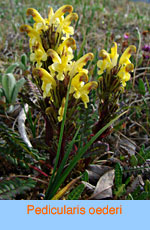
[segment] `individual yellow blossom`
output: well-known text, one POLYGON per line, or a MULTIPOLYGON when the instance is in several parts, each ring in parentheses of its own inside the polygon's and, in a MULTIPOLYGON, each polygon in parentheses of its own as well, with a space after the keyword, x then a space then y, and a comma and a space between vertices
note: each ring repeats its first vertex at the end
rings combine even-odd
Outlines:
POLYGON ((30 38, 29 43, 31 51, 32 51, 32 46, 34 46, 36 42, 37 44, 37 42, 41 43, 41 39, 39 33, 34 29, 30 26, 28 25, 23 25, 20 27, 20 31, 22 32, 26 32, 30 38))
POLYGON ((64 49, 67 51, 68 55, 68 60, 72 60, 74 56, 73 55, 73 50, 77 49, 76 48, 76 44, 74 39, 73 38, 69 38, 67 39, 60 44, 56 51, 60 54, 58 55, 62 55, 64 51, 64 49))
POLYGON ((94 56, 92 53, 89 53, 85 55, 78 60, 76 62, 72 63, 72 68, 70 72, 71 79, 74 75, 75 77, 75 74, 80 72, 81 71, 83 72, 84 71, 87 75, 88 71, 89 70, 83 69, 83 66, 85 66, 89 60, 93 60, 94 56))
POLYGON ((30 59, 34 64, 36 61, 36 66, 37 68, 42 66, 42 61, 46 61, 47 59, 47 55, 44 49, 40 43, 38 42, 37 41, 33 47, 32 45, 32 50, 35 51, 30 54, 30 59))
POLYGON ((73 93, 78 95, 78 89, 84 86, 85 82, 89 81, 88 80, 88 76, 85 72, 81 72, 79 73, 74 77, 72 78, 71 85, 70 93, 73 93))
POLYGON ((124 52, 120 58, 119 62, 119 66, 126 64, 130 64, 132 62, 129 60, 132 54, 136 52, 136 47, 134 45, 130 45, 124 52))
POLYGON ((78 89, 78 93, 77 93, 73 96, 75 96, 75 98, 79 99, 77 98, 81 98, 84 103, 85 107, 86 108, 87 108, 87 104, 89 101, 89 95, 88 97, 89 92, 93 89, 96 89, 98 85, 98 83, 94 81, 90 82, 86 84, 82 87, 79 87, 78 89))
POLYGON ((56 87, 56 82, 55 80, 45 69, 41 68, 35 68, 33 71, 33 75, 41 78, 42 82, 43 97, 45 98, 46 97, 50 97, 51 95, 50 90, 56 87))
POLYGON ((65 34, 66 34, 67 37, 69 37, 69 35, 73 35, 74 33, 74 28, 71 26, 70 25, 73 20, 77 21, 76 20, 78 19, 78 15, 75 13, 71 13, 65 17, 63 21, 62 19, 62 23, 61 21, 60 24, 57 30, 57 32, 61 32, 61 31, 65 34))
POLYGON ((70 93, 73 93, 73 96, 77 99, 81 98, 84 103, 85 107, 86 108, 87 108, 87 104, 89 101, 89 95, 88 97, 89 92, 93 89, 96 89, 98 85, 97 82, 93 81, 86 84, 84 83, 88 81, 88 77, 86 73, 85 72, 81 72, 78 74, 73 78, 72 79, 71 84, 71 88, 70 93))
POLYGON ((34 63, 37 62, 36 67, 40 67, 42 66, 42 62, 40 61, 46 61, 47 59, 47 55, 42 45, 42 43, 39 33, 34 29, 30 26, 26 25, 22 25, 20 28, 20 31, 23 32, 27 32, 27 33, 30 38, 29 43, 31 52, 30 56, 30 60, 34 63))
POLYGON ((56 19, 59 19, 60 22, 64 20, 64 19, 63 15, 68 12, 69 13, 71 13, 73 11, 73 7, 70 5, 65 5, 61 7, 53 14, 51 12, 51 19, 49 16, 49 23, 51 26, 54 22, 55 24, 56 19))
POLYGON ((131 63, 123 66, 122 66, 120 70, 117 75, 122 81, 123 88, 124 87, 126 86, 126 82, 130 80, 130 73, 129 72, 133 71, 134 67, 135 66, 131 63))
POLYGON ((62 99, 62 102, 61 107, 60 107, 58 112, 59 116, 58 117, 58 121, 61 122, 63 118, 65 105, 66 100, 65 97, 62 99))
POLYGON ((99 55, 102 59, 103 60, 99 60, 97 63, 97 66, 101 69, 98 72, 99 75, 101 75, 105 70, 109 70, 113 68, 113 67, 117 65, 118 56, 120 56, 117 53, 117 45, 114 41, 114 45, 111 49, 111 51, 110 55, 107 51, 103 50, 100 51, 99 55))
POLYGON ((44 30, 45 31, 48 27, 46 25, 46 20, 42 18, 42 17, 36 9, 32 8, 28 8, 26 13, 28 17, 29 16, 31 15, 33 18, 35 22, 34 24, 34 28, 38 31, 44 30))
POLYGON ((57 72, 57 76, 56 76, 58 80, 63 81, 65 77, 65 73, 66 73, 69 60, 69 56, 66 50, 65 49, 63 53, 61 57, 61 59, 58 55, 54 50, 52 51, 53 50, 48 50, 47 54, 50 56, 51 56, 52 60, 55 61, 50 67, 49 65, 49 69, 52 73, 57 72))

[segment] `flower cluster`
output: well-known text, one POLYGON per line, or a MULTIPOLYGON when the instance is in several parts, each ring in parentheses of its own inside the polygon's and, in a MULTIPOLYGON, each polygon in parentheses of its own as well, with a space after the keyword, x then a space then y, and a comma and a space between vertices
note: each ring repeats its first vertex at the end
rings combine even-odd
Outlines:
POLYGON ((65 5, 60 8, 54 13, 51 7, 48 14, 48 18, 44 19, 42 17, 35 9, 29 8, 27 11, 27 16, 31 15, 35 22, 33 27, 26 25, 22 25, 20 29, 22 32, 26 32, 30 38, 29 43, 31 53, 30 55, 30 59, 33 63, 35 67, 33 71, 33 75, 41 80, 41 87, 43 92, 43 96, 45 99, 49 98, 49 106, 53 105, 57 110, 57 120, 61 123, 63 116, 65 103, 68 84, 71 80, 70 94, 69 99, 76 100, 81 99, 84 103, 86 109, 89 101, 89 97, 88 95, 91 89, 96 89, 98 84, 94 81, 88 83, 88 70, 83 68, 87 63, 93 59, 93 54, 89 53, 85 55, 76 61, 72 61, 74 57, 73 52, 76 48, 75 40, 70 36, 74 34, 74 30, 72 26, 70 26, 71 22, 78 19, 78 14, 71 12, 73 11, 73 7, 69 5, 65 5), (69 14, 66 16, 64 15, 69 14))
POLYGON ((118 58, 119 56, 117 52, 117 45, 114 41, 114 45, 111 49, 111 53, 106 52, 108 51, 102 50, 100 51, 99 56, 103 59, 98 61, 97 65, 100 69, 98 72, 99 75, 103 74, 105 70, 109 74, 113 68, 116 68, 115 74, 121 81, 123 87, 127 86, 126 85, 126 82, 130 80, 130 73, 128 72, 132 72, 134 68, 134 66, 129 59, 130 59, 131 55, 136 52, 136 47, 132 45, 129 46, 124 52, 120 58, 118 63, 118 58))
MULTIPOLYGON (((114 45, 111 49, 111 52, 109 53, 103 49, 103 50, 100 51, 99 55, 101 59, 96 63, 99 68, 98 74, 101 75, 98 80, 99 80, 98 92, 99 100, 100 100, 99 105, 98 111, 99 115, 99 119, 93 128, 93 133, 96 133, 113 119, 116 115, 116 113, 119 107, 118 103, 120 95, 123 91, 127 81, 130 79, 130 72, 132 72, 135 66, 131 63, 130 59, 131 55, 136 52, 136 47, 132 45, 129 46, 124 52, 120 58, 119 59, 119 55, 117 52, 117 45, 114 41, 114 45)), ((106 137, 111 131, 113 127, 109 127, 99 138, 100 141, 102 137, 106 137)))

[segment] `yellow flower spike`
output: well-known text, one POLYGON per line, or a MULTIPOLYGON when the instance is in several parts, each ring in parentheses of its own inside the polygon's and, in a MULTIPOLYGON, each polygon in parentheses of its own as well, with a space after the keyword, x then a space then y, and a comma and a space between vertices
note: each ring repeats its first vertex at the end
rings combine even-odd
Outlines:
POLYGON ((56 87, 56 81, 55 80, 45 69, 41 68, 35 68, 33 71, 33 75, 37 77, 39 77, 43 80, 41 81, 47 81, 51 83, 53 87, 56 87))
POLYGON ((132 54, 136 52, 136 47, 134 45, 130 45, 124 52, 121 57, 119 61, 119 65, 128 64, 130 64, 131 63, 129 59, 130 58, 132 54))
POLYGON ((47 51, 47 55, 51 57, 54 63, 56 62, 57 63, 61 63, 61 59, 57 53, 57 52, 52 49, 50 49, 47 51))
POLYGON ((72 77, 78 72, 83 71, 82 67, 83 69, 83 65, 84 67, 86 65, 88 61, 93 60, 94 56, 92 53, 89 53, 87 54, 82 57, 77 61, 75 62, 70 73, 71 77, 72 77))
POLYGON ((61 122, 63 118, 64 111, 66 99, 65 100, 65 96, 62 100, 62 102, 61 107, 60 107, 58 112, 59 116, 58 117, 58 121, 61 122))
POLYGON ((112 43, 115 45, 111 48, 111 52, 110 56, 112 64, 112 68, 113 67, 117 65, 118 57, 119 56, 117 52, 117 43, 116 42, 112 43))
POLYGON ((29 16, 31 15, 33 18, 35 22, 43 22, 41 23, 45 24, 45 21, 39 13, 38 11, 33 8, 28 8, 26 13, 28 17, 29 16))

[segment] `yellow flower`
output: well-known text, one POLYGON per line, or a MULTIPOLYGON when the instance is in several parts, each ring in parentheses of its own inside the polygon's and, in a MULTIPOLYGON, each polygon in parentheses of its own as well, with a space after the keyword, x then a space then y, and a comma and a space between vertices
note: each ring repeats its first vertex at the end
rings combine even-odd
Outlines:
POLYGON ((65 5, 61 7, 54 13, 52 13, 52 9, 49 15, 49 24, 51 25, 55 23, 57 19, 59 19, 59 23, 60 22, 64 20, 63 15, 68 12, 69 13, 71 13, 73 11, 73 7, 70 5, 65 5))
POLYGON ((56 76, 58 80, 63 81, 65 77, 65 72, 66 74, 67 67, 69 60, 69 56, 66 50, 64 50, 62 55, 61 58, 59 56, 56 51, 55 51, 51 49, 50 48, 47 52, 48 56, 50 56, 52 59, 54 63, 50 66, 49 65, 49 69, 52 73, 57 72, 57 76, 56 76))
POLYGON ((119 66, 125 64, 130 64, 131 63, 129 59, 130 58, 132 54, 136 52, 136 47, 134 45, 130 45, 124 52, 121 57, 119 61, 119 66))
POLYGON ((92 53, 89 53, 87 54, 82 57, 77 61, 73 63, 72 62, 72 67, 70 73, 71 79, 74 75, 75 77, 75 74, 80 72, 81 71, 86 73, 87 75, 88 71, 89 70, 83 69, 83 66, 85 66, 89 60, 92 60, 94 56, 92 53))
POLYGON ((47 59, 47 55, 42 45, 42 43, 39 33, 34 29, 30 26, 28 25, 23 25, 20 27, 20 31, 22 32, 26 32, 30 38, 29 43, 31 52, 30 56, 30 60, 34 63, 37 62, 36 67, 40 67, 42 66, 42 62, 40 61, 46 61, 47 59))
POLYGON ((66 99, 65 100, 65 96, 62 100, 62 102, 61 107, 60 107, 58 112, 59 116, 58 117, 58 121, 61 122, 63 118, 64 111, 66 99))
POLYGON ((97 82, 93 81, 86 84, 84 83, 88 81, 88 77, 86 73, 85 72, 81 72, 78 74, 73 78, 72 79, 71 84, 71 88, 70 93, 73 93, 73 96, 77 99, 81 98, 84 103, 86 109, 87 107, 87 103, 89 102, 89 98, 88 95, 90 91, 90 90, 95 89, 96 89, 98 85, 97 82))
POLYGON ((132 72, 134 68, 134 65, 131 63, 128 64, 123 66, 122 66, 120 70, 117 75, 122 81, 122 84, 124 88, 126 86, 126 82, 130 80, 130 73, 128 72, 132 72))
POLYGON ((77 99, 78 95, 78 92, 80 88, 84 86, 85 82, 89 81, 88 80, 88 76, 85 72, 81 72, 76 75, 76 76, 72 78, 71 85, 70 93, 74 93, 74 95, 77 99))
POLYGON ((42 45, 40 44, 42 43, 36 42, 34 46, 32 46, 32 50, 34 51, 30 54, 30 59, 33 63, 37 62, 36 65, 37 68, 42 66, 42 61, 46 61, 47 59, 47 55, 42 45))
POLYGON ((33 71, 33 75, 36 76, 40 77, 43 83, 42 84, 43 95, 44 99, 46 97, 50 97, 51 95, 50 91, 51 89, 56 87, 56 82, 55 80, 45 69, 41 68, 35 68, 33 71))
POLYGON ((118 56, 119 56, 117 53, 117 45, 114 41, 114 47, 111 48, 111 52, 110 55, 107 51, 103 50, 100 51, 99 55, 102 59, 103 60, 99 60, 97 63, 97 66, 101 69, 98 72, 99 76, 100 75, 105 71, 103 70, 110 70, 115 66, 117 65, 118 56))
POLYGON ((59 32, 60 34, 61 31, 67 35, 68 38, 70 36, 68 35, 73 35, 74 33, 74 28, 71 26, 70 25, 73 20, 77 21, 76 20, 78 19, 78 15, 75 13, 71 13, 65 17, 63 21, 62 19, 62 23, 61 21, 60 24, 57 30, 57 32, 59 32))
POLYGON ((58 55, 62 55, 65 48, 66 52, 67 50, 68 56, 68 60, 72 60, 74 56, 73 55, 73 50, 77 49, 76 48, 76 44, 74 39, 72 38, 68 38, 60 44, 56 51, 60 54, 58 55))
POLYGON ((42 18, 42 17, 37 10, 32 8, 28 8, 26 13, 28 17, 30 15, 31 15, 36 23, 34 24, 34 28, 38 31, 43 30, 45 31, 48 27, 46 25, 46 20, 42 18))
POLYGON ((133 71, 134 67, 134 66, 129 59, 130 59, 131 55, 136 52, 136 48, 134 45, 130 45, 124 52, 120 58, 119 63, 118 62, 117 45, 114 41, 114 45, 111 49, 111 53, 110 54, 105 51, 106 50, 101 50, 99 55, 102 59, 97 62, 97 66, 101 69, 98 72, 99 75, 104 74, 102 73, 106 70, 109 73, 113 67, 117 66, 117 62, 118 63, 118 67, 119 73, 118 71, 117 75, 121 80, 124 87, 126 86, 126 80, 127 82, 130 78, 130 71, 133 71))
POLYGON ((97 82, 93 81, 91 82, 90 82, 86 84, 82 87, 81 87, 78 92, 78 96, 79 98, 79 94, 81 98, 84 103, 85 107, 86 108, 87 108, 87 104, 89 101, 89 95, 88 97, 89 92, 93 89, 96 89, 98 85, 97 82))

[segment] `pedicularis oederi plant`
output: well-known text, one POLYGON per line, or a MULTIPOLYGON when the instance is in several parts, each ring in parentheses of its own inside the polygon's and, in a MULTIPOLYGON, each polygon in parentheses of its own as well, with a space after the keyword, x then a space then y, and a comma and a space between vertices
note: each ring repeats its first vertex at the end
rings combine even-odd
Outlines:
MULTIPOLYGON (((45 19, 34 9, 30 7, 27 11, 27 15, 32 17, 35 22, 33 26, 27 25, 22 25, 20 30, 27 33, 29 37, 30 55, 30 60, 33 64, 32 69, 32 80, 39 90, 42 96, 37 99, 37 103, 39 103, 44 119, 45 119, 46 129, 45 133, 47 146, 49 145, 51 157, 55 163, 54 172, 63 160, 65 156, 66 147, 73 139, 78 128, 77 122, 80 111, 79 106, 83 103, 85 107, 88 111, 89 95, 92 90, 96 90, 96 102, 98 106, 98 112, 99 118, 95 124, 93 124, 93 134, 89 140, 92 140, 87 147, 107 136, 110 132, 111 121, 115 118, 119 106, 118 102, 120 94, 122 93, 126 85, 126 83, 130 78, 130 72, 133 72, 134 67, 130 60, 131 54, 136 52, 136 47, 132 45, 126 49, 120 58, 117 52, 117 44, 114 42, 110 53, 102 49, 99 54, 100 58, 97 63, 98 69, 98 81, 89 81, 88 71, 86 68, 86 64, 90 61, 92 61, 94 56, 92 53, 88 53, 76 61, 74 61, 74 51, 76 48, 75 40, 73 39, 74 29, 70 24, 78 19, 78 15, 72 12, 74 7, 65 4, 54 13, 52 8, 49 9, 48 17, 45 19)), ((51 198, 53 193, 54 186, 52 186, 53 182, 56 185, 53 174, 47 193, 46 198, 51 198)), ((83 145, 83 149, 79 151, 79 156, 70 167, 71 170, 86 150, 86 146, 83 145)))

